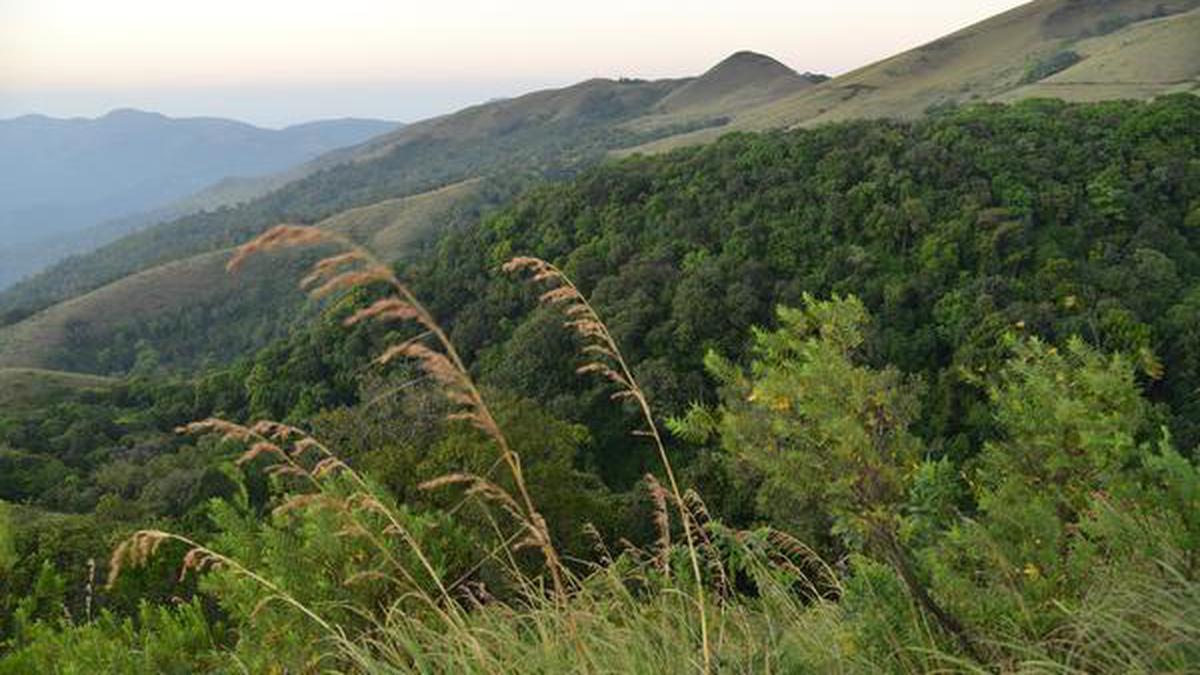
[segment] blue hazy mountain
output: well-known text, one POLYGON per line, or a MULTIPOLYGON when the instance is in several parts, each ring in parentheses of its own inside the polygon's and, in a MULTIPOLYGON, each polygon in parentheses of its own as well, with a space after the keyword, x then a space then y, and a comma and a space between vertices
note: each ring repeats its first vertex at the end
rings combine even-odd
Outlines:
POLYGON ((280 172, 328 152, 394 130, 399 124, 380 120, 341 119, 312 122, 275 130, 217 117, 171 118, 160 114, 121 108, 98 118, 59 119, 35 114, 0 121, 0 259, 8 263, 0 271, 0 286, 12 281, 18 264, 4 255, 38 242, 67 241, 103 222, 159 209, 230 177, 253 177, 280 172))

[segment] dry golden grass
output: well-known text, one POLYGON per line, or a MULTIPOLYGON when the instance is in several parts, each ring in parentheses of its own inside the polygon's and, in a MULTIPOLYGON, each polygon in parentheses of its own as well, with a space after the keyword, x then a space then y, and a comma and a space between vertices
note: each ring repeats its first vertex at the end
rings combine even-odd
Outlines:
POLYGON ((1158 2, 1151 0, 1111 0, 1104 2, 1075 2, 1071 0, 1036 0, 930 43, 870 65, 782 99, 735 113, 730 125, 673 136, 618 153, 661 152, 684 146, 709 142, 729 131, 802 127, 840 120, 884 117, 915 118, 932 105, 949 102, 1012 101, 1036 95, 1083 101, 1149 97, 1187 89, 1200 77, 1200 33, 1196 21, 1197 0, 1158 2), (1092 57, 1049 79, 1045 86, 1024 86, 1021 81, 1030 62, 1069 47, 1092 57), (1175 15, 1138 22, 1098 38, 1085 38, 1083 33, 1112 16, 1149 16, 1160 5, 1175 15))
POLYGON ((389 200, 375 204, 342 212, 320 223, 320 227, 343 235, 371 249, 378 257, 389 260, 402 258, 427 233, 439 217, 460 201, 473 195, 482 182, 478 179, 472 179, 414 196, 389 200))
POLYGON ((1200 8, 1187 13, 1138 23, 1111 34, 1082 40, 1071 48, 1085 59, 1064 71, 1043 80, 1002 94, 997 100, 1010 101, 1033 97, 1052 97, 1075 101, 1094 101, 1118 98, 1150 98, 1164 94, 1190 90, 1200 84, 1200 8))
POLYGON ((512 273, 528 273, 533 282, 545 284, 548 288, 540 297, 541 303, 559 308, 567 319, 565 327, 575 332, 583 342, 582 351, 587 361, 577 369, 579 374, 596 373, 614 383, 616 391, 613 395, 614 400, 628 399, 636 403, 646 426, 634 433, 651 439, 658 451, 683 528, 695 582, 696 604, 699 610, 704 672, 712 670, 712 653, 707 622, 704 582, 698 550, 701 536, 694 512, 686 503, 648 400, 608 328, 584 295, 562 271, 551 263, 533 257, 518 257, 505 264, 504 271, 512 273))

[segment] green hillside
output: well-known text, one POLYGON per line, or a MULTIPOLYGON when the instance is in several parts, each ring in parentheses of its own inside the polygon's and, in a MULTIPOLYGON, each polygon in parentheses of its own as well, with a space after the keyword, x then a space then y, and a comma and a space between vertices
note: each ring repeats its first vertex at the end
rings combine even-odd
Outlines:
POLYGON ((364 245, 384 259, 400 260, 413 253, 417 244, 432 233, 433 228, 448 211, 475 195, 481 186, 479 179, 471 179, 412 197, 390 200, 342 212, 320 223, 321 227, 344 235, 364 245))
MULTIPOLYGON (((208 360, 225 361, 250 352, 285 334, 304 302, 295 284, 310 256, 300 256, 251 265, 234 276, 224 269, 232 251, 226 249, 198 255, 142 271, 50 308, 0 330, 0 367, 69 368, 88 372, 121 373, 135 366, 139 352, 153 355, 164 366, 190 367, 208 360)), ((344 234, 393 259, 402 259, 452 207, 473 195, 479 184, 471 180, 423 194, 349 210, 324 221, 319 225, 344 234)))
POLYGON ((62 398, 67 394, 83 391, 104 389, 114 382, 106 378, 75 373, 19 368, 0 368, 0 409, 14 410, 20 408, 36 407, 62 398))
POLYGON ((235 207, 224 207, 148 228, 88 254, 74 257, 0 294, 0 323, 6 323, 151 267, 232 246, 281 221, 315 222, 351 208, 417 194, 479 176, 502 175, 509 181, 522 176, 558 175, 601 159, 607 150, 662 135, 669 131, 640 133, 616 131, 613 126, 643 114, 681 82, 636 82, 593 80, 560 90, 546 91, 474 107, 451 115, 408 126, 372 142, 318 160, 322 168, 271 193, 235 207))
MULTIPOLYGON (((316 222, 328 219, 329 226, 353 232, 388 257, 396 257, 428 233, 428 227, 455 209, 472 209, 506 199, 534 179, 566 175, 602 160, 609 149, 711 122, 706 118, 639 130, 622 128, 621 123, 645 114, 689 80, 648 82, 599 80, 487 104, 410 126, 348 151, 340 151, 317 161, 323 168, 246 204, 193 215, 136 233, 85 256, 76 257, 0 294, 0 364, 31 366, 78 367, 91 371, 118 372, 131 366, 136 342, 163 352, 168 363, 197 363, 216 354, 227 356, 261 345, 287 328, 271 322, 291 316, 299 297, 279 282, 258 284, 251 293, 240 293, 220 271, 222 251, 283 220, 316 222), (224 329, 177 331, 182 311, 205 326, 224 324, 202 321, 201 316, 220 316, 237 324, 235 307, 252 316, 236 340, 216 340, 224 329), (97 345, 121 331, 128 333, 114 349, 121 355, 100 359, 83 345, 97 345), (277 303, 261 311, 252 311, 254 300, 277 303), (152 328, 136 327, 150 316, 158 323, 152 328), (473 189, 486 176, 488 189, 473 189)), ((760 75, 772 91, 782 88, 778 64, 760 75)))
POLYGON ((225 272, 229 251, 217 251, 151 268, 52 307, 21 322, 0 329, 0 367, 56 368, 101 373, 121 373, 133 367, 139 350, 152 349, 168 364, 198 363, 207 358, 227 359, 258 347, 265 340, 284 335, 300 296, 287 274, 301 271, 301 261, 256 266, 237 278, 225 272))
MULTIPOLYGON (((453 336, 467 352, 479 351, 483 379, 534 393, 560 415, 594 420, 608 407, 603 397, 576 399, 579 384, 571 369, 573 347, 542 314, 518 323, 510 285, 492 275, 508 256, 535 255, 567 269, 604 315, 664 414, 681 413, 691 401, 713 396, 703 372, 706 350, 741 357, 751 327, 770 323, 776 304, 799 305, 804 295, 856 294, 876 318, 879 343, 871 357, 923 376, 934 393, 925 414, 928 430, 965 453, 987 430, 973 426, 971 409, 980 393, 966 373, 992 370, 1003 334, 1018 325, 1056 341, 1078 334, 1107 349, 1122 350, 1162 366, 1152 392, 1168 406, 1171 428, 1185 449, 1200 443, 1198 309, 1200 261, 1200 98, 1181 94, 1146 106, 1128 102, 1080 106, 1050 101, 962 109, 916 122, 857 122, 823 126, 810 131, 734 136, 683 153, 634 158, 590 172, 572 183, 535 189, 483 225, 447 236, 439 257, 413 274, 440 314, 453 317, 453 336)), ((636 478, 645 467, 606 454, 593 460, 605 470, 636 478)))

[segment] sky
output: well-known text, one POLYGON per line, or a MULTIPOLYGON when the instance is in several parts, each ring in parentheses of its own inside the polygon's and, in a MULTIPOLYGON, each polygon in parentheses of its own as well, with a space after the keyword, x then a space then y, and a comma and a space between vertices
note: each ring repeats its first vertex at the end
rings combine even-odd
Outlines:
POLYGON ((33 112, 58 116, 96 116, 118 107, 135 107, 177 116, 213 115, 274 127, 321 118, 354 116, 413 121, 492 99, 596 77, 679 77, 699 74, 732 52, 748 49, 769 54, 796 69, 836 75, 918 45, 1018 5, 1020 0, 821 0, 592 0, 588 2, 541 0, 0 0, 0 119, 33 112))

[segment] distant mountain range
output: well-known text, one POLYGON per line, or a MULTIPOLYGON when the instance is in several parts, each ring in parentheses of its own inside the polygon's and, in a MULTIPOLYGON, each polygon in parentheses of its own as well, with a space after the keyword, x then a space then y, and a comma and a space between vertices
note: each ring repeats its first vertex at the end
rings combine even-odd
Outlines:
MULTIPOLYGON (((343 119, 314 122, 273 130, 221 118, 172 118, 156 113, 121 108, 96 119, 59 119, 34 114, 0 121, 0 288, 31 272, 47 260, 91 248, 129 230, 188 210, 187 206, 171 208, 172 203, 230 177, 251 177, 275 173, 333 150, 396 129, 397 123, 377 120, 343 119), (89 229, 112 219, 123 219, 95 232, 89 229), (158 209, 163 211, 139 218, 133 216, 158 209)), ((214 206, 231 201, 218 199, 190 202, 190 208, 214 206)))

